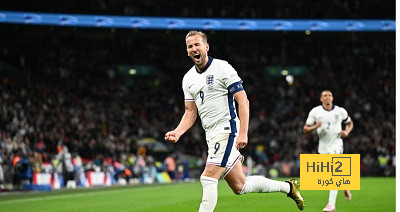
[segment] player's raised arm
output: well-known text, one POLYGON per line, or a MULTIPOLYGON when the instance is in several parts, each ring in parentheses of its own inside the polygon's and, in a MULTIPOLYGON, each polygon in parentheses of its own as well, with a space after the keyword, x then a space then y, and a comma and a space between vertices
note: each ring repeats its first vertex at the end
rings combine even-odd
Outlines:
POLYGON ((174 143, 176 143, 179 139, 194 123, 197 117, 197 108, 194 101, 185 101, 185 112, 182 118, 180 123, 175 130, 167 132, 165 135, 165 140, 174 143))

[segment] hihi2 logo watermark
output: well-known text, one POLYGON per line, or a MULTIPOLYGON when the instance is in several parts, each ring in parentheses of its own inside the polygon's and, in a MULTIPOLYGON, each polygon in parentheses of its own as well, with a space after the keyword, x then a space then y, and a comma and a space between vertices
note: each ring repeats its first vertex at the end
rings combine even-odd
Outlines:
POLYGON ((300 154, 300 175, 301 189, 304 190, 360 190, 360 154, 300 154))

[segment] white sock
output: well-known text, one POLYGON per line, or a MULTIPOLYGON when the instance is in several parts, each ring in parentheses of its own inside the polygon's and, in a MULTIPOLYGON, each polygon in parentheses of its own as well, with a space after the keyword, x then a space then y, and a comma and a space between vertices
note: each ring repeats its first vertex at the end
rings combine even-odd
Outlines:
POLYGON ((278 181, 269 179, 262 176, 250 176, 246 178, 246 181, 244 186, 240 194, 253 193, 263 193, 278 192, 289 193, 290 191, 290 184, 286 182, 278 181))
POLYGON ((218 180, 214 178, 203 176, 199 177, 203 188, 203 192, 202 201, 200 205, 199 212, 210 212, 214 211, 214 209, 217 203, 218 193, 218 188, 217 190, 218 184, 218 180))
POLYGON ((335 205, 338 192, 338 190, 330 190, 329 197, 329 204, 333 205, 334 207, 335 205))

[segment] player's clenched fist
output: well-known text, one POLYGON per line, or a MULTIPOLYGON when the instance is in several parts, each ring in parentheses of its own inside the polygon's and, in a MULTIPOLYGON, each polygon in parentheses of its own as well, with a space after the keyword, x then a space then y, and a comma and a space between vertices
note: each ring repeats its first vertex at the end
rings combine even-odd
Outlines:
POLYGON ((240 149, 244 148, 247 144, 248 143, 248 139, 247 136, 240 134, 239 135, 236 142, 236 149, 240 149))
POLYGON ((175 131, 170 131, 166 133, 165 136, 165 140, 170 142, 175 143, 178 141, 180 136, 179 137, 175 131))

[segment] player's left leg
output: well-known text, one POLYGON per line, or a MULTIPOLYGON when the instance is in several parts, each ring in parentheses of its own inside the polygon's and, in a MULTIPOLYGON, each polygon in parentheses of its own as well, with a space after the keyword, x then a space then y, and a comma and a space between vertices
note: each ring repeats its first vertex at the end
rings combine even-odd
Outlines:
POLYGON ((242 165, 239 161, 235 165, 225 178, 228 184, 235 194, 256 193, 282 192, 287 194, 290 190, 290 184, 286 182, 278 181, 269 179, 262 176, 250 176, 246 178, 243 172, 242 165))
POLYGON ((225 179, 232 190, 235 194, 242 194, 241 192, 245 185, 247 179, 243 172, 242 167, 242 165, 240 161, 239 160, 225 177, 224 179, 225 179))
POLYGON ((299 209, 303 211, 304 205, 304 199, 302 198, 298 189, 299 185, 297 181, 293 179, 285 182, 273 180, 266 178, 262 176, 250 176, 246 178, 243 172, 242 165, 240 162, 237 162, 232 169, 226 176, 225 179, 232 190, 236 194, 257 193, 261 193, 280 192, 285 193, 295 201, 299 209))
POLYGON ((348 201, 350 201, 352 199, 352 195, 350 191, 351 190, 344 190, 345 199, 348 201))

